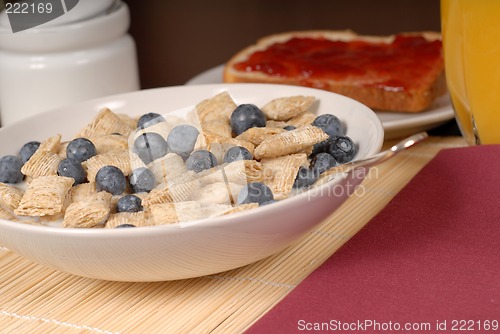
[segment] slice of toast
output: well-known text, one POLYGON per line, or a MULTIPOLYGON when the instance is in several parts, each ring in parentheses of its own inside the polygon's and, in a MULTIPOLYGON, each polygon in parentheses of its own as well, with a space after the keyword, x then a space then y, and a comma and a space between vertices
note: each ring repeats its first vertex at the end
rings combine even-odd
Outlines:
POLYGON ((418 112, 428 109, 434 100, 446 92, 440 33, 433 32, 421 32, 405 33, 388 36, 364 36, 348 30, 344 31, 299 31, 276 34, 261 38, 253 45, 247 47, 236 54, 225 64, 223 82, 249 82, 299 85, 318 88, 342 94, 357 100, 373 109, 380 110, 406 112, 418 112))

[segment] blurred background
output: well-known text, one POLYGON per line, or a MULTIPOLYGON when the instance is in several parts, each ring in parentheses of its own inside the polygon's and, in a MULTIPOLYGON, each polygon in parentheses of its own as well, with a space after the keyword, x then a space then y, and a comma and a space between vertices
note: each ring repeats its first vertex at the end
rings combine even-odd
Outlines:
POLYGON ((232 55, 265 35, 287 31, 317 29, 350 29, 362 34, 383 35, 406 31, 420 31, 425 30, 440 31, 439 0, 237 0, 123 0, 129 5, 131 12, 131 25, 130 32, 136 42, 137 46, 142 88, 150 88, 183 84, 199 73, 226 62, 232 55))
MULTIPOLYGON (((253 44, 260 38, 270 34, 301 30, 341 30, 350 29, 360 34, 371 35, 388 35, 401 32, 424 31, 440 31, 440 0, 237 0, 121 0, 129 5, 131 23, 129 32, 136 42, 140 77, 140 85, 141 89, 181 85, 203 72, 214 68, 225 63, 236 53, 247 46, 253 44)), ((458 131, 454 122, 450 122, 452 135, 458 131)), ((0 10, 8 2, 16 2, 21 0, 0 1, 0 10)), ((62 1, 60 0, 38 0, 42 1, 62 1)))
MULTIPOLYGON (((326 29, 350 29, 361 34, 384 35, 407 31, 440 31, 439 0, 237 0, 122 0, 129 5, 131 17, 130 33, 137 43, 141 88, 150 88, 184 84, 188 80, 204 71, 226 62, 232 55, 261 37, 269 34, 297 30, 326 29)), ((0 9, 4 8, 4 1, 0 1, 0 9)))

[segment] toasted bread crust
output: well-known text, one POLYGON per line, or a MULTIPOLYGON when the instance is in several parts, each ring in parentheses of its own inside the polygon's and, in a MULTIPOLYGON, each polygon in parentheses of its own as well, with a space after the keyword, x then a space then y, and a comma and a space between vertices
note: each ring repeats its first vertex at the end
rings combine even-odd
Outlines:
MULTIPOLYGON (((324 38, 349 42, 354 40, 378 43, 391 43, 396 35, 384 36, 367 36, 359 35, 349 30, 339 31, 316 30, 314 31, 297 31, 271 35, 261 38, 253 45, 247 47, 235 54, 225 65, 223 75, 224 82, 270 83, 296 85, 303 85, 335 92, 355 99, 372 108, 378 110, 409 112, 419 112, 429 108, 435 99, 446 92, 446 86, 444 76, 444 66, 442 61, 434 66, 424 78, 418 89, 404 90, 405 91, 385 89, 376 85, 366 85, 362 82, 347 80, 342 81, 319 79, 310 79, 305 82, 299 78, 279 76, 271 76, 261 72, 246 72, 235 69, 234 64, 246 60, 253 52, 264 50, 275 43, 284 42, 294 37, 324 38)), ((441 40, 440 34, 435 32, 412 32, 401 35, 416 35, 421 36, 430 41, 441 40)))

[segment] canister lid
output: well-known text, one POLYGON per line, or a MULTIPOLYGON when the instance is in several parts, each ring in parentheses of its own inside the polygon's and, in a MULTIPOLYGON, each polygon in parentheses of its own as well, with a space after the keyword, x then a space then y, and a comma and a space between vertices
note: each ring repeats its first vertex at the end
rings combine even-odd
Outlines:
MULTIPOLYGON (((32 28, 33 29, 42 29, 48 27, 53 27, 66 25, 91 19, 105 14, 114 7, 114 5, 121 1, 113 0, 60 0, 64 11, 64 14, 52 20, 32 28)), ((48 6, 38 1, 30 0, 17 1, 14 6, 21 6, 17 8, 22 11, 24 7, 25 11, 37 10, 46 10, 46 8, 38 8, 38 6, 48 6)), ((0 27, 10 29, 10 22, 5 8, 0 15, 0 27)), ((12 11, 17 7, 11 7, 12 11)))
MULTIPOLYGON (((54 20, 43 23, 36 18, 31 17, 29 20, 25 20, 20 26, 18 21, 11 27, 8 15, 3 10, 0 22, 0 53, 4 51, 28 53, 46 53, 81 50, 87 48, 105 44, 125 34, 129 27, 130 20, 128 7, 125 2, 118 0, 50 0, 55 5, 59 1, 75 4, 74 7, 68 6, 69 10, 64 14, 54 20)), ((33 0, 23 2, 33 4, 33 0)))

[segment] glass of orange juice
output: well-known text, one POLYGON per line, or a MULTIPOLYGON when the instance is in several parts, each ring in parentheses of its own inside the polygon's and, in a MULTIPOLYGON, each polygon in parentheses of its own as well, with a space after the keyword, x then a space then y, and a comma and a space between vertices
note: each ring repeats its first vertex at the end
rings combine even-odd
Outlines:
POLYGON ((459 127, 468 144, 500 144, 500 0, 441 0, 441 20, 445 69, 448 88, 459 127))

